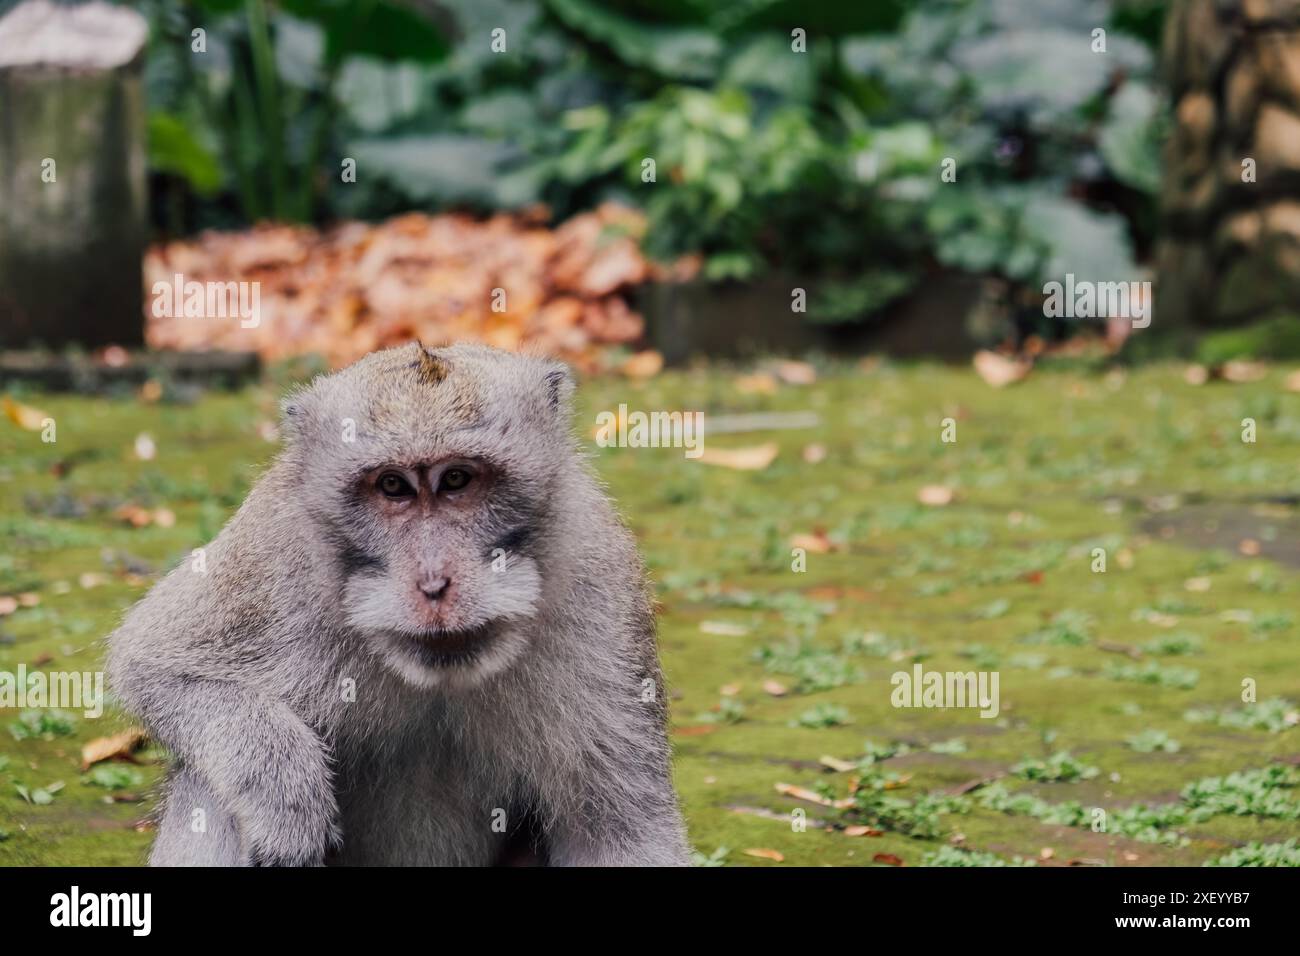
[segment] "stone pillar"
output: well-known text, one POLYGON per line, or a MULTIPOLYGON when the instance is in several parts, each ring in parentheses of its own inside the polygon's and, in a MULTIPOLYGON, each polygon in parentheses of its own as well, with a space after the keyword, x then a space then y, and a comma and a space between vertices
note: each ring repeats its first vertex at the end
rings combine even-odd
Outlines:
POLYGON ((1170 6, 1163 43, 1164 67, 1174 106, 1173 130, 1166 147, 1166 172, 1162 196, 1163 236, 1158 256, 1157 322, 1166 325, 1231 326, 1300 312, 1300 0, 1180 0, 1170 6))
POLYGON ((0 347, 143 344, 142 258, 147 235, 145 112, 142 85, 142 54, 148 31, 143 17, 127 8, 99 2, 61 7, 41 0, 30 0, 0 18, 0 347))

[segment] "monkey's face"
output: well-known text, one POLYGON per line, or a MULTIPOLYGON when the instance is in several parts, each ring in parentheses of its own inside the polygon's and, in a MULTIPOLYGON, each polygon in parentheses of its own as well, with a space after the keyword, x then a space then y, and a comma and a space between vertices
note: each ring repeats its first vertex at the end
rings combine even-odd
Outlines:
POLYGON ((341 576, 340 599, 344 618, 391 669, 418 686, 468 686, 511 665, 528 649, 545 589, 542 571, 554 477, 572 463, 566 411, 552 392, 561 386, 554 364, 480 349, 454 348, 432 352, 416 347, 375 354, 343 372, 318 382, 289 407, 299 464, 310 482, 323 480, 329 488, 327 505, 317 511, 341 576))
POLYGON ((426 462, 384 464, 365 470, 352 492, 359 514, 366 519, 369 546, 351 552, 344 595, 349 622, 367 633, 391 667, 418 685, 471 682, 507 667, 527 646, 526 625, 540 597, 541 577, 533 552, 536 515, 503 465, 480 458, 457 455, 426 462))

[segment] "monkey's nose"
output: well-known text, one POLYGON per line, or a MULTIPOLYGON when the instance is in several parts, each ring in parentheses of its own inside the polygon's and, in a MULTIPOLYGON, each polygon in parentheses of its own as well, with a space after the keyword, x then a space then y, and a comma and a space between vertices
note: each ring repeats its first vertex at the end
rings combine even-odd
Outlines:
POLYGON ((444 594, 450 583, 448 577, 439 577, 422 581, 419 585, 419 589, 429 600, 434 601, 439 600, 444 594))

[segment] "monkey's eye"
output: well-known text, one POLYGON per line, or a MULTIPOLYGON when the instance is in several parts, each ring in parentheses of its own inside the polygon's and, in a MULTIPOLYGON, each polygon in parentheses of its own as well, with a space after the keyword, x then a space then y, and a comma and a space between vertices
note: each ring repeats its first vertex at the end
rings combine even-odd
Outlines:
POLYGON ((401 499, 415 496, 415 492, 409 482, 402 475, 392 472, 387 472, 380 476, 377 482, 377 486, 381 493, 392 499, 401 499))
POLYGON ((469 484, 473 476, 471 472, 462 468, 450 468, 442 474, 438 490, 449 491, 459 491, 469 484))

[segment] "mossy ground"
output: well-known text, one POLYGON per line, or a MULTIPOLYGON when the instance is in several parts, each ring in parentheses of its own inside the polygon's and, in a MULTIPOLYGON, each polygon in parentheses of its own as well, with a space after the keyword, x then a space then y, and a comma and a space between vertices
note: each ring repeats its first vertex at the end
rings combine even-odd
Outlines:
MULTIPOLYGON (((1243 679, 1256 681, 1258 698, 1300 702, 1300 646, 1297 629, 1300 396, 1284 390, 1282 368, 1253 384, 1188 386, 1174 365, 1106 373, 1080 368, 1040 369, 1018 386, 994 391, 964 367, 883 365, 824 367, 816 384, 746 395, 725 368, 669 373, 645 383, 593 380, 580 391, 579 427, 587 433, 599 409, 702 409, 709 413, 813 409, 822 419, 815 429, 710 438, 716 448, 776 441, 781 454, 765 471, 734 471, 687 460, 677 449, 592 449, 593 458, 642 544, 661 601, 660 634, 672 706, 677 779, 694 846, 731 864, 777 865, 745 850, 776 849, 788 864, 870 865, 879 853, 914 864, 961 833, 964 846, 999 855, 1122 865, 1201 864, 1249 841, 1278 842, 1300 831, 1296 818, 1224 813, 1174 829, 1187 840, 1163 844, 982 809, 975 800, 938 817, 938 835, 849 836, 834 826, 873 819, 779 794, 778 782, 847 796, 860 770, 836 772, 817 764, 823 755, 856 762, 871 743, 906 742, 912 750, 865 771, 891 771, 907 778, 888 795, 907 800, 1003 774, 1022 759, 1067 751, 1100 773, 1076 782, 1003 781, 1009 789, 1116 813, 1135 803, 1170 804, 1190 781, 1295 759, 1298 730, 1237 728, 1185 719, 1189 709, 1240 709, 1243 679), (983 720, 973 710, 895 709, 889 677, 920 660, 928 671, 998 670, 1002 713, 983 720), (1116 680, 1113 668, 1150 662, 1175 681, 1196 671, 1191 688, 1116 680), (1162 730, 1181 745, 1175 753, 1136 753, 1125 740, 1146 729, 1162 730), (791 536, 824 534, 834 549, 808 553, 806 572, 791 570, 791 536), (818 703, 842 706, 846 723, 822 729, 791 724, 818 703), (775 670, 803 669, 808 692, 798 692, 800 677, 768 670, 755 652, 770 646, 795 648, 775 670), (926 485, 949 485, 957 494, 946 507, 918 503, 926 485), (1180 656, 1142 650, 1149 641, 1190 636, 1180 656), (742 707, 735 723, 713 719, 724 691, 742 707), (825 446, 825 460, 808 464, 801 453, 810 443, 825 446), (1244 418, 1256 420, 1257 442, 1242 442, 1244 418), (945 418, 956 420, 956 442, 940 440, 945 418), (1106 573, 1094 572, 1094 548, 1106 549, 1106 573), (808 814, 805 831, 791 825, 796 807, 808 814), (768 679, 787 686, 785 697, 764 690, 768 679)), ((0 619, 0 668, 95 669, 102 659, 102 638, 153 578, 216 533, 277 446, 267 432, 279 390, 270 385, 182 404, 35 394, 20 397, 57 419, 57 443, 0 422, 0 595, 35 592, 40 602, 0 619), (175 525, 132 528, 113 514, 123 503, 173 511, 175 525), (131 449, 141 431, 156 442, 157 458, 140 462, 131 449)), ((102 720, 77 719, 70 734, 15 740, 15 711, 0 711, 0 798, 0 864, 133 864, 144 860, 151 835, 133 825, 148 815, 159 763, 141 765, 138 779, 115 789, 96 786, 79 771, 80 746, 125 724, 111 709, 102 720), (18 791, 65 783, 45 806, 27 803, 18 791)))

